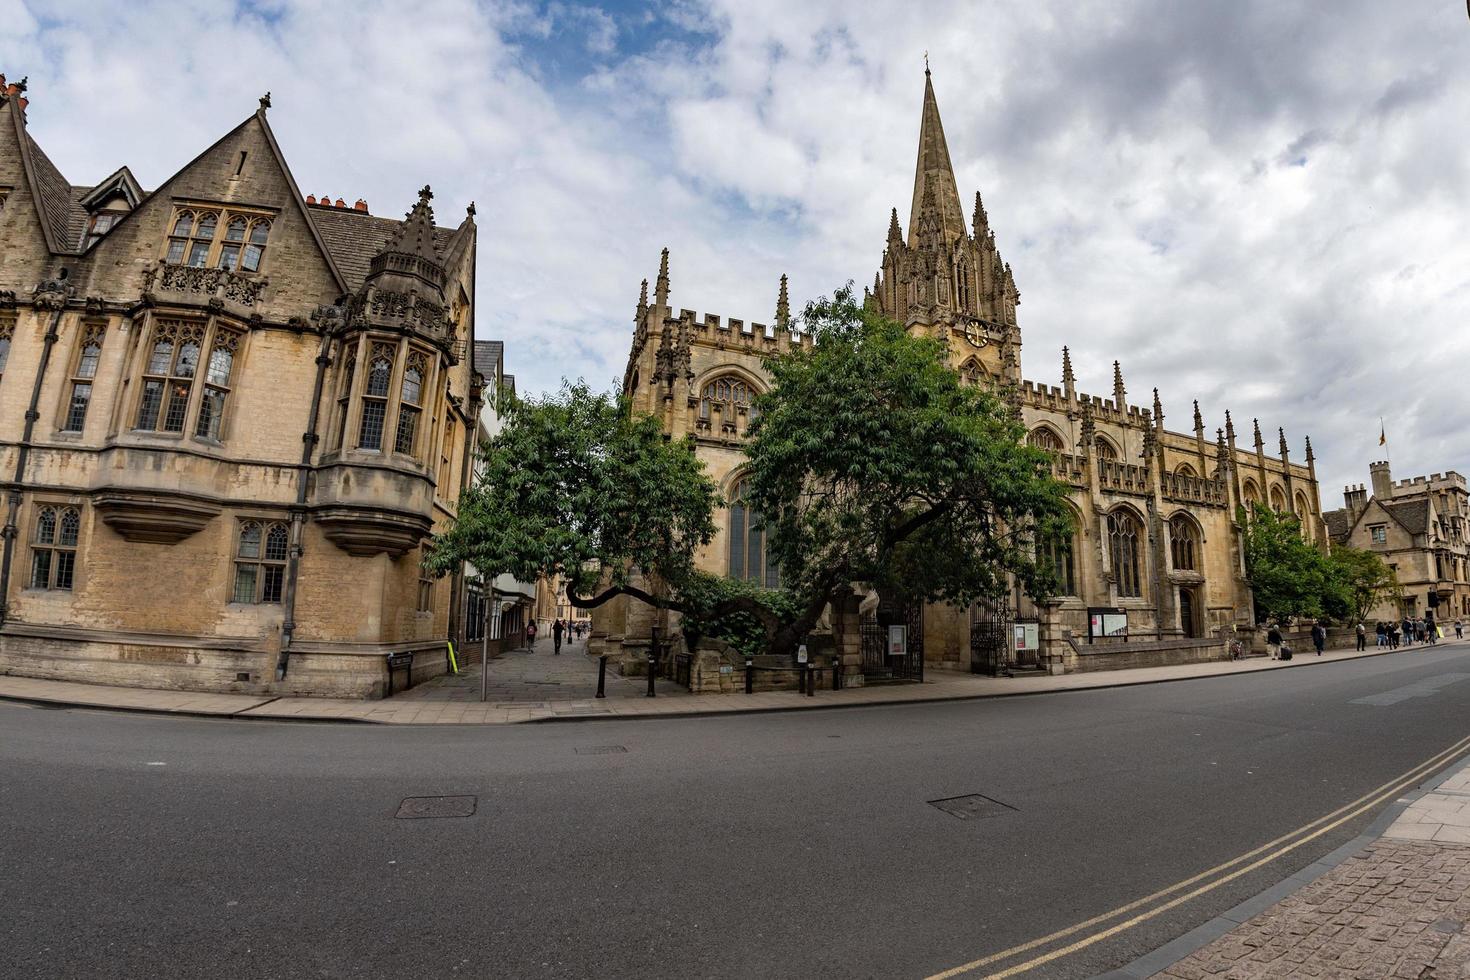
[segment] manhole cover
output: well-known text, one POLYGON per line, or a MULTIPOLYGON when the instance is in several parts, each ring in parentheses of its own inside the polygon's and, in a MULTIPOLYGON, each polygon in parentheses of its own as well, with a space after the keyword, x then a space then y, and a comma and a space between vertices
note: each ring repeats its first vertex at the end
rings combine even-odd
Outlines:
POLYGON ((959 819, 989 818, 1012 812, 1016 812, 1015 808, 979 794, 971 794, 950 798, 928 801, 933 806, 959 819))
POLYGON ((477 800, 476 796, 434 796, 406 798, 402 802, 394 817, 401 819, 468 817, 475 813, 477 800))
POLYGON ((577 754, 592 755, 626 753, 627 751, 626 747, 619 745, 603 745, 599 746, 588 746, 578 747, 574 750, 577 754))

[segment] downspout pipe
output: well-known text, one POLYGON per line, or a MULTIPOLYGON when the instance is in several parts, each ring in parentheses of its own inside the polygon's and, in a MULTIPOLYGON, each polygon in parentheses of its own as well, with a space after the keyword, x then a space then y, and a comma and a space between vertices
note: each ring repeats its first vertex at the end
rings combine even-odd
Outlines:
MULTIPOLYGON (((326 371, 331 362, 330 351, 333 333, 324 323, 321 345, 315 361, 316 371, 307 429, 303 436, 303 449, 298 471, 298 484, 295 504, 291 510, 290 548, 284 597, 284 616, 282 628, 282 642, 275 673, 276 682, 284 680, 287 673, 291 646, 295 628, 295 609, 300 563, 304 548, 303 540, 313 456, 319 441, 318 429, 321 403, 326 371)), ((323 314, 324 321, 330 315, 340 316, 340 308, 331 308, 330 314, 323 314)))
POLYGON ((49 307, 52 311, 49 326, 43 340, 43 349, 34 380, 32 393, 26 414, 23 436, 18 448, 16 466, 7 495, 6 519, 3 529, 3 556, 0 560, 0 626, 8 620, 10 582, 18 527, 17 523, 31 443, 39 416, 38 408, 43 384, 51 355, 59 336, 58 329, 67 299, 75 289, 65 281, 68 272, 63 268, 59 279, 43 283, 36 289, 35 306, 37 310, 49 307))

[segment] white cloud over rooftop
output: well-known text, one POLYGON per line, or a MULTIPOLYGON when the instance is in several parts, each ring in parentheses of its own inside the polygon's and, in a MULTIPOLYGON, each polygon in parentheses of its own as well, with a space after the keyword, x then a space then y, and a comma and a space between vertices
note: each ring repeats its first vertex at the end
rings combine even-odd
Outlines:
POLYGON ((1460 381, 1470 348, 1470 166, 1460 133, 1470 115, 1470 23, 1455 5, 1236 0, 1025 3, 855 4, 750 0, 653 5, 271 0, 260 4, 0 0, 0 71, 31 77, 30 130, 73 183, 97 181, 125 162, 152 188, 273 93, 272 123, 303 190, 369 201, 376 213, 398 215, 428 181, 444 223, 475 199, 480 223, 479 336, 503 339, 522 391, 551 387, 565 374, 604 383, 621 374, 640 279, 654 275, 659 248, 671 247, 674 305, 764 322, 773 316, 778 275, 790 273, 794 300, 873 276, 892 206, 906 224, 927 49, 962 196, 982 190, 1000 246, 1022 290, 1023 367, 1028 378, 1055 384, 1066 342, 1085 390, 1110 392, 1112 359, 1121 359, 1131 396, 1145 405, 1158 385, 1170 426, 1186 428, 1197 396, 1212 432, 1231 407, 1242 441, 1259 415, 1271 452, 1282 424, 1297 456, 1311 433, 1328 508, 1342 483, 1363 481, 1385 415, 1398 476, 1470 466, 1470 405, 1460 381))

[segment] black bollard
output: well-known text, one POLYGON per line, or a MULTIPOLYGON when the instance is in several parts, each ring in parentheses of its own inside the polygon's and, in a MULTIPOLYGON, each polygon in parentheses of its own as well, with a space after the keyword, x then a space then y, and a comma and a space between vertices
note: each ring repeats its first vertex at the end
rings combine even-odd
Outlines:
POLYGON ((597 691, 595 697, 598 698, 605 698, 605 681, 607 661, 607 657, 604 653, 599 658, 597 691))
POLYGON ((648 687, 646 697, 656 697, 655 687, 656 673, 656 666, 657 662, 655 653, 650 652, 648 659, 648 687))
POLYGON ((805 665, 797 664, 798 680, 798 695, 806 694, 806 686, 807 673, 805 669, 805 665))
POLYGON ((832 687, 833 691, 841 690, 842 674, 841 676, 842 665, 840 655, 836 655, 833 659, 832 664, 832 687))
POLYGON ((817 677, 814 663, 808 663, 807 668, 807 695, 812 698, 815 694, 815 690, 817 677))
POLYGON ((745 665, 745 694, 753 694, 753 660, 747 657, 745 665))

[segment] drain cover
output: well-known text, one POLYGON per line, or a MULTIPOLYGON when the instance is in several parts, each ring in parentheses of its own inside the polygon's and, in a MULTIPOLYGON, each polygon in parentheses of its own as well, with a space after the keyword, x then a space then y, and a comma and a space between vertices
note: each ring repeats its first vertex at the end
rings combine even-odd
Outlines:
POLYGON ((966 820, 999 816, 1011 812, 1016 812, 1015 808, 979 794, 972 794, 950 798, 928 801, 933 806, 957 818, 966 820))
POLYGON ((435 796, 406 798, 402 802, 394 817, 401 819, 468 817, 475 813, 477 800, 476 796, 435 796))
POLYGON ((619 745, 600 745, 598 746, 589 746, 577 747, 575 750, 576 754, 593 755, 607 754, 626 753, 627 751, 626 747, 619 745))

